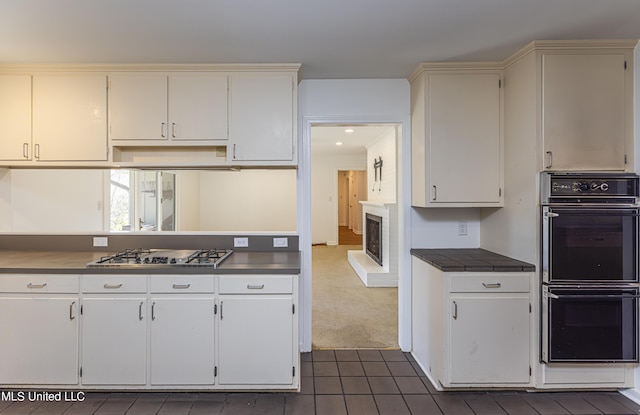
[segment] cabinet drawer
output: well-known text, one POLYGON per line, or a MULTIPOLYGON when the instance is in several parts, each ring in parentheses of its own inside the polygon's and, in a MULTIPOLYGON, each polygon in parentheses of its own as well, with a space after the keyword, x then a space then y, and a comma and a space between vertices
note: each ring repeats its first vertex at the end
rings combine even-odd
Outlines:
POLYGON ((293 276, 288 276, 220 276, 220 294, 289 294, 293 293, 293 276))
POLYGON ((87 276, 83 277, 82 290, 83 293, 146 293, 147 289, 147 276, 118 275, 116 276, 87 276))
POLYGON ((529 292, 529 274, 517 274, 502 273, 498 274, 491 274, 479 276, 452 275, 450 281, 450 292, 473 292, 477 293, 484 292, 529 292))
POLYGON ((78 276, 74 275, 32 275, 26 274, 24 275, 0 275, 0 292, 15 293, 31 293, 35 294, 40 293, 78 293, 78 276))
POLYGON ((150 278, 150 289, 151 293, 214 293, 214 276, 154 276, 150 278))

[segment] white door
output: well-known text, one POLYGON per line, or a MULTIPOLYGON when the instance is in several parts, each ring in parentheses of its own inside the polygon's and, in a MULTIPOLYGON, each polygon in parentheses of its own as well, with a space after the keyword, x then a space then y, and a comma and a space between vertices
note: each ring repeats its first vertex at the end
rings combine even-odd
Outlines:
POLYGON ((294 374, 293 347, 293 302, 291 296, 262 295, 244 296, 220 296, 218 359, 219 363, 219 384, 224 385, 289 385, 293 383, 294 374))
POLYGON ((113 75, 109 77, 109 127, 111 140, 167 140, 169 132, 167 117, 168 106, 167 76, 156 74, 141 74, 137 75, 113 75))
POLYGON ((43 161, 107 161, 107 77, 102 75, 34 75, 33 80, 33 158, 43 161))
POLYGON ((0 369, 0 384, 31 384, 72 385, 78 383, 78 297, 61 298, 33 297, 29 298, 0 298, 0 325, 3 329, 3 333, 0 337, 0 351, 3 356, 3 363, 0 369))
POLYGON ((0 160, 30 160, 32 155, 31 138, 31 76, 27 75, 4 75, 0 77, 0 160))
POLYGON ((171 140, 226 140, 228 136, 227 119, 228 83, 226 75, 212 74, 191 74, 189 75, 173 75, 169 77, 169 116, 170 126, 169 132, 171 140))
POLYGON ((156 298, 151 300, 151 385, 184 385, 213 384, 215 379, 214 374, 214 324, 215 320, 214 309, 215 303, 213 298, 156 298))
POLYGON ((530 325, 529 296, 515 296, 496 297, 488 296, 464 297, 451 295, 451 300, 449 357, 450 383, 528 383, 530 362, 529 357, 530 325))
POLYGON ((116 298, 107 296, 99 298, 85 298, 83 302, 82 365, 82 383, 88 385, 142 385, 146 383, 146 356, 147 344, 146 321, 146 298, 116 298))
POLYGON ((290 75, 267 75, 254 74, 250 75, 232 75, 230 87, 230 137, 232 141, 232 160, 260 161, 288 161, 293 160, 294 112, 294 78, 290 75))

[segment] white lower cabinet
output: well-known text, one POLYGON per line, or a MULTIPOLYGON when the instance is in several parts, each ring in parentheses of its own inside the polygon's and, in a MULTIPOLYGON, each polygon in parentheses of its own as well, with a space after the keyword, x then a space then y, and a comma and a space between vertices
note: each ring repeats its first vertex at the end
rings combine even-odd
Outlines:
POLYGON ((214 276, 151 276, 150 281, 150 385, 213 385, 215 381, 215 314, 217 307, 214 295, 214 276))
POLYGON ((440 388, 473 387, 523 387, 532 385, 531 367, 532 361, 531 331, 532 323, 530 288, 533 273, 519 272, 444 272, 412 256, 412 272, 413 356, 435 384, 440 388))
POLYGON ((449 321, 448 383, 456 384, 528 383, 530 378, 529 345, 530 338, 529 311, 529 299, 527 294, 521 295, 513 294, 501 296, 493 295, 478 295, 467 297, 457 294, 451 294, 450 299, 452 311, 449 321))
POLYGON ((258 387, 267 387, 281 385, 293 386, 297 384, 298 373, 297 316, 294 299, 294 294, 297 290, 294 276, 256 276, 250 277, 220 276, 220 297, 218 348, 219 385, 254 385, 258 387))
POLYGON ((130 275, 122 274, 69 276, 63 275, 0 275, 0 327, 5 334, 0 337, 0 353, 6 357, 0 372, 0 387, 7 387, 112 389, 241 390, 296 390, 299 386, 299 362, 297 300, 297 275, 241 275, 225 276, 203 275, 130 275))
POLYGON ((79 305, 77 276, 25 275, 0 275, 0 327, 3 333, 0 337, 0 352, 4 358, 0 370, 0 385, 33 385, 38 384, 61 385, 77 385, 79 377, 78 360, 78 315, 79 305))
POLYGON ((146 361, 147 343, 146 320, 146 298, 141 296, 122 298, 111 296, 105 296, 100 298, 84 298, 83 303, 82 368, 82 383, 86 385, 144 385, 146 381, 146 361))

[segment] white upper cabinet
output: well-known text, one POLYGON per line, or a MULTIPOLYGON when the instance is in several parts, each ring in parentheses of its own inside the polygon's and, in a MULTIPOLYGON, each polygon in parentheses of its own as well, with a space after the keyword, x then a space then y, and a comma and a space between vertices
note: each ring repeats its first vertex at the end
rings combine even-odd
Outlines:
POLYGON ((111 140, 167 140, 167 104, 168 100, 167 85, 167 76, 155 74, 121 74, 109 76, 109 131, 111 140))
POLYGON ((295 164, 295 155, 297 82, 295 74, 289 73, 245 73, 232 75, 230 82, 230 137, 231 153, 229 158, 231 162, 268 162, 273 161, 288 164, 295 164))
POLYGON ((503 175, 502 144, 502 108, 501 69, 467 66, 463 69, 445 68, 424 63, 411 79, 412 131, 412 205, 422 207, 442 207, 499 206, 503 205, 502 188, 503 175))
POLYGON ((631 57, 622 52, 611 53, 583 52, 576 53, 542 53, 542 137, 544 149, 544 170, 626 170, 627 143, 632 139, 631 88, 631 57))
POLYGON ((227 140, 227 75, 218 73, 152 74, 146 73, 136 74, 124 73, 110 76, 109 102, 110 116, 110 136, 113 141, 126 140, 151 140, 163 142, 197 140, 227 140))
POLYGON ((171 123, 169 136, 173 140, 226 140, 228 136, 227 113, 228 79, 227 75, 213 74, 190 74, 188 75, 174 75, 169 77, 169 119, 171 123))
POLYGON ((4 75, 0 77, 0 160, 15 161, 25 161, 31 159, 32 151, 31 122, 31 75, 4 75))
POLYGON ((107 161, 107 80, 105 75, 85 74, 54 74, 50 75, 33 75, 33 158, 38 161, 107 161))

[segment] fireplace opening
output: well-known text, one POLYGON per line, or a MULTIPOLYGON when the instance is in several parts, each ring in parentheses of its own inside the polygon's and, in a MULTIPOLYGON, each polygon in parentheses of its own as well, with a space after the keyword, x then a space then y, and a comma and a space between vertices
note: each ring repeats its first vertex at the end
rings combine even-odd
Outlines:
POLYGON ((382 266, 382 218, 383 217, 367 213, 366 214, 365 250, 368 256, 372 258, 378 265, 382 266))

